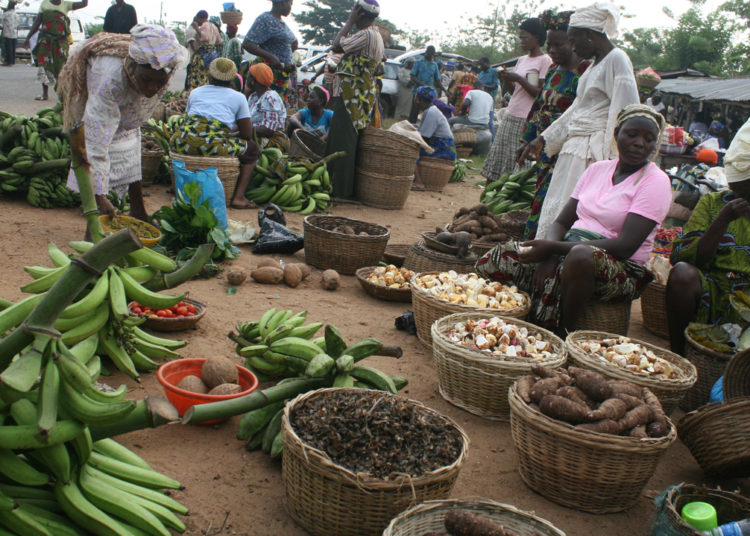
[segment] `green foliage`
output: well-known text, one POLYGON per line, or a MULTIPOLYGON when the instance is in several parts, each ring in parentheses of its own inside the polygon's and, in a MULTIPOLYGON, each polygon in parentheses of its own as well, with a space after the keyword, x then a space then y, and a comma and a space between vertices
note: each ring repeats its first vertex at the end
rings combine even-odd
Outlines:
MULTIPOLYGON (((307 10, 292 16, 300 26, 300 32, 303 37, 303 42, 318 45, 330 45, 339 31, 344 25, 350 15, 354 3, 350 0, 307 0, 302 4, 307 10)), ((378 23, 394 31, 396 26, 386 20, 378 18, 378 23)))
POLYGON ((177 197, 171 206, 164 206, 154 215, 160 222, 162 234, 161 246, 179 259, 189 257, 198 246, 205 243, 215 243, 215 248, 211 258, 219 262, 236 258, 238 254, 229 240, 229 234, 219 223, 216 216, 209 206, 208 200, 199 203, 202 192, 199 183, 195 182, 185 184, 184 193, 178 192, 177 197))
POLYGON ((84 29, 86 37, 91 37, 103 31, 103 23, 86 23, 84 29))

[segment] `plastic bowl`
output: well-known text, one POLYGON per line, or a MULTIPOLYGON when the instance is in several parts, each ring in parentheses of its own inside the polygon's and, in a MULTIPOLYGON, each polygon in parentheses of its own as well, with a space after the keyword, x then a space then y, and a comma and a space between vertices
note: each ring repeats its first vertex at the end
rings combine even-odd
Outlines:
MULTIPOLYGON (((225 400, 244 396, 254 391, 258 386, 258 379, 252 372, 240 365, 236 365, 239 375, 239 381, 242 391, 231 395, 212 395, 196 393, 177 387, 177 383, 186 376, 191 375, 201 376, 201 369, 207 358, 185 358, 168 362, 160 366, 157 372, 157 378, 164 388, 167 399, 178 411, 181 417, 192 406, 225 400)), ((204 421, 198 424, 206 425, 221 422, 227 419, 204 421)))
POLYGON ((159 242, 162 236, 160 230, 148 223, 128 216, 120 215, 115 217, 113 223, 113 219, 108 215, 99 215, 100 225, 105 233, 110 233, 118 231, 126 227, 132 228, 136 233, 145 247, 151 248, 159 242))

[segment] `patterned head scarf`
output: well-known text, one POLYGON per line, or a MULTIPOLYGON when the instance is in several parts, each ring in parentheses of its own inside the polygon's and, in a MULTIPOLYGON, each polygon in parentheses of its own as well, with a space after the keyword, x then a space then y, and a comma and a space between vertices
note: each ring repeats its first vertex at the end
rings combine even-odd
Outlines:
POLYGON ((368 13, 371 18, 376 18, 380 13, 380 8, 379 3, 375 0, 357 0, 356 5, 368 13))
POLYGON ((237 70, 233 61, 227 58, 220 57, 215 59, 210 63, 208 71, 210 76, 219 81, 230 81, 236 76, 237 70))
POLYGON ((212 16, 209 18, 209 22, 213 23, 218 29, 220 29, 222 24, 221 19, 217 16, 212 16))
POLYGON ((730 144, 724 156, 723 160, 726 179, 728 183, 732 183, 750 180, 750 119, 739 130, 730 144))
POLYGON ((208 14, 206 10, 201 10, 196 14, 196 18, 203 18, 208 19, 208 14))
POLYGON ((715 166, 718 162, 718 155, 715 150, 709 149, 701 149, 696 155, 696 160, 700 163, 714 164, 715 166))
POLYGON ((629 104, 620 111, 617 117, 617 127, 621 126, 628 120, 634 117, 643 117, 653 122, 657 128, 660 135, 666 125, 666 121, 662 115, 655 111, 650 107, 644 104, 629 104))
POLYGON ((274 79, 273 71, 267 64, 263 63, 255 63, 250 67, 249 72, 257 82, 266 87, 270 87, 274 79))
POLYGON ((573 14, 570 19, 569 25, 573 27, 593 30, 605 34, 610 38, 616 38, 618 34, 618 26, 620 14, 619 8, 611 3, 602 2, 598 2, 589 6, 577 9, 573 14))
POLYGON ((137 64, 146 64, 156 70, 173 70, 184 64, 187 59, 187 50, 181 46, 173 32, 160 26, 139 24, 133 27, 130 32, 132 39, 129 48, 129 55, 137 64))
POLYGON ((329 99, 330 95, 328 91, 323 87, 319 85, 315 84, 309 87, 310 91, 314 91, 319 98, 323 106, 325 106, 329 99))
POLYGON ((573 11, 564 11, 556 13, 551 10, 546 10, 538 17, 547 31, 567 31, 573 11))
POLYGON ((433 102, 437 96, 436 90, 429 86, 420 86, 416 91, 416 95, 421 98, 429 102, 433 102))

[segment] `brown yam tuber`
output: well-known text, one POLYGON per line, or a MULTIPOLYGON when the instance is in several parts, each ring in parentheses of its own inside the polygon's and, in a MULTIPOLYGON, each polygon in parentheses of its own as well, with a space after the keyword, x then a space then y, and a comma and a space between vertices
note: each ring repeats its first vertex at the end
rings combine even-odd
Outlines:
POLYGON ((517 536, 516 532, 507 529, 493 521, 484 518, 472 512, 461 509, 454 509, 449 511, 445 514, 444 523, 445 528, 451 536, 517 536))
POLYGON ((617 421, 609 419, 604 419, 599 421, 590 423, 580 424, 575 426, 576 429, 594 432, 610 434, 614 434, 616 435, 620 433, 620 427, 617 421))
POLYGON ((507 240, 509 236, 505 233, 493 233, 493 234, 485 236, 484 239, 487 240, 495 242, 503 242, 507 240))
POLYGON ((467 220, 467 221, 453 227, 453 232, 459 232, 463 231, 468 232, 473 232, 473 229, 477 228, 481 229, 481 223, 480 225, 476 219, 467 220))
POLYGON ((538 376, 542 378, 558 378, 562 385, 569 385, 572 383, 572 379, 570 377, 564 369, 554 369, 537 364, 532 364, 531 371, 538 376))
POLYGON ((642 388, 635 384, 631 382, 623 380, 612 380, 608 381, 613 396, 618 393, 624 393, 642 399, 643 397, 642 392, 642 388))
POLYGON ((594 408, 595 404, 592 400, 587 397, 585 393, 575 386, 569 385, 563 385, 554 393, 558 396, 562 396, 572 401, 588 407, 589 408, 594 408))
POLYGON ((458 218, 469 213, 469 209, 465 207, 461 207, 455 214, 453 219, 458 218))
POLYGON ((481 234, 482 236, 486 236, 492 234, 494 230, 494 229, 491 228, 483 225, 481 229, 481 234))
POLYGON ((519 378, 516 383, 517 392, 523 401, 527 404, 531 402, 530 392, 536 380, 535 380, 534 376, 528 375, 519 378))
POLYGON ((613 393, 613 397, 615 397, 623 401, 627 405, 627 409, 629 410, 643 403, 643 401, 641 398, 624 393, 613 393))
POLYGON ((650 408, 646 404, 642 404, 628 411, 618 422, 622 430, 629 430, 639 425, 644 425, 650 422, 652 417, 650 408))
POLYGON ((455 245, 455 234, 450 232, 442 232, 434 236, 436 241, 448 245, 455 245))
POLYGON ((661 403, 656 395, 648 388, 642 388, 643 396, 643 400, 651 410, 653 420, 659 422, 666 424, 667 422, 667 417, 664 411, 661 403))
POLYGON ((585 422, 589 408, 563 397, 555 395, 545 395, 539 404, 541 412, 550 417, 573 424, 585 422))
POLYGON ((597 402, 601 402, 609 398, 611 394, 611 389, 605 377, 601 374, 594 371, 582 369, 575 367, 568 367, 569 374, 575 378, 575 385, 581 389, 588 397, 597 402))
POLYGON ((471 212, 474 212, 480 216, 487 215, 489 211, 488 208, 485 204, 477 204, 470 209, 471 212))
POLYGON ((601 403, 595 410, 588 412, 586 419, 591 422, 607 419, 618 420, 626 414, 628 410, 627 404, 623 401, 617 398, 610 398, 601 403))
POLYGON ((483 227, 487 227, 488 228, 492 231, 498 229, 498 223, 492 217, 488 216, 484 215, 486 216, 480 216, 478 219, 482 225, 483 227))
POLYGON ((648 436, 654 438, 664 437, 668 434, 670 430, 670 426, 668 422, 662 422, 654 420, 647 425, 646 430, 648 436))
POLYGON ((559 378, 545 378, 535 382, 530 391, 530 397, 532 401, 539 403, 544 396, 554 393, 560 385, 560 382, 559 378))
POLYGON ((641 425, 636 426, 631 429, 628 434, 631 437, 642 439, 648 437, 645 425, 641 424, 641 425))

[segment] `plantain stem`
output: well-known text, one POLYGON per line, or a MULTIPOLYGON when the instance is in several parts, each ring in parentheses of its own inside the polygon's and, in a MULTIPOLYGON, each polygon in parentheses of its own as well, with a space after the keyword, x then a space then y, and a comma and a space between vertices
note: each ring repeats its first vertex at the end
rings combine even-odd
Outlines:
POLYGON ((102 240, 104 237, 98 217, 99 215, 90 174, 90 164, 87 157, 85 138, 85 128, 83 123, 72 128, 69 134, 72 158, 72 166, 78 185, 82 203, 83 212, 91 238, 92 242, 96 243, 102 240))
POLYGON ((135 409, 123 419, 116 423, 98 426, 91 426, 90 430, 93 441, 126 433, 146 428, 155 428, 170 423, 179 421, 179 412, 166 399, 148 396, 144 399, 137 401, 135 409))
POLYGON ((206 263, 210 260, 215 244, 204 244, 197 247, 193 256, 184 264, 178 269, 172 272, 164 274, 160 277, 155 277, 143 285, 155 292, 173 288, 191 279, 197 275, 206 263))

